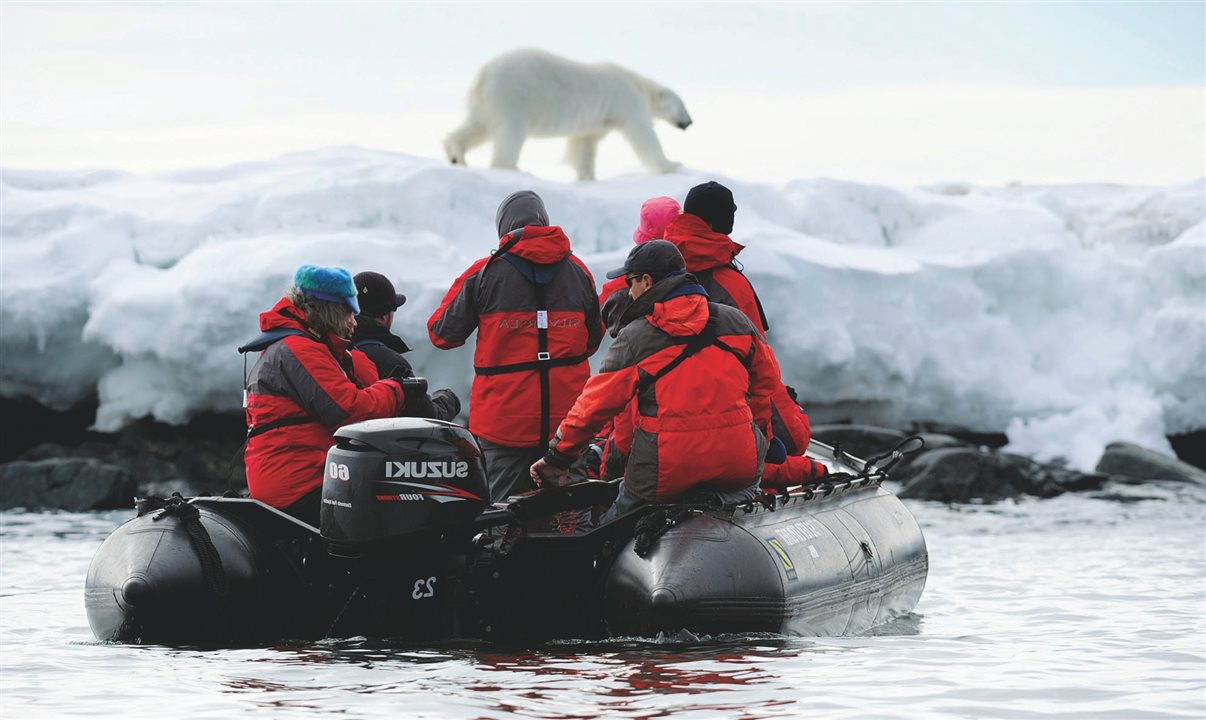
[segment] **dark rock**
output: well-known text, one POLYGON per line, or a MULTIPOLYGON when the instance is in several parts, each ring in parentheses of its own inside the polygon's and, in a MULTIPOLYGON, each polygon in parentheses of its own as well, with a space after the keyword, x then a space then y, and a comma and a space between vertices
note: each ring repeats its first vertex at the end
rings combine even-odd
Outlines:
POLYGON ((1189 464, 1131 443, 1118 442, 1109 444, 1096 467, 1096 472, 1136 480, 1168 480, 1195 483, 1206 487, 1206 472, 1189 464))
POLYGON ((842 450, 856 457, 865 459, 891 449, 907 437, 904 433, 893 429, 864 425, 843 424, 839 425, 820 425, 812 428, 812 438, 829 445, 839 445, 842 450))
POLYGON ((1166 436, 1174 452, 1180 460, 1201 469, 1206 470, 1206 429, 1166 436))
POLYGON ((53 460, 87 460, 119 468, 135 481, 140 495, 168 493, 179 490, 184 495, 220 494, 230 486, 237 491, 243 491, 246 485, 241 450, 245 431, 242 419, 237 416, 205 416, 179 428, 141 419, 113 435, 93 435, 89 440, 73 446, 45 442, 21 453, 20 461, 35 462, 53 460))
POLYGON ((912 477, 913 472, 910 468, 930 451, 946 448, 972 448, 968 444, 952 436, 938 433, 919 433, 915 435, 923 440, 924 444, 920 450, 904 456, 895 465, 891 466, 889 474, 892 480, 897 480, 903 477, 912 477))
MULTIPOLYGON (((893 449, 909 436, 899 430, 863 425, 823 425, 812 428, 813 437, 818 440, 827 444, 839 444, 843 451, 864 460, 872 460, 877 456, 893 449)), ((896 479, 927 452, 936 449, 951 447, 968 447, 965 443, 952 436, 938 433, 916 433, 925 443, 921 452, 904 456, 893 468, 891 472, 892 479, 896 479)))
POLYGON ((1043 465, 1021 456, 966 447, 946 447, 923 453, 906 466, 892 471, 892 479, 904 485, 899 495, 903 498, 936 500, 947 502, 990 502, 1027 495, 1042 497, 1053 497, 1067 492, 1099 489, 1108 478, 1103 475, 1089 475, 1070 470, 1057 465, 1043 465))
POLYGON ((61 509, 71 511, 85 511, 131 507, 136 491, 136 481, 124 468, 89 458, 70 458, 30 461, 15 461, 0 466, 0 509, 24 508, 29 509, 61 509))
POLYGON ((945 435, 955 438, 961 442, 976 446, 982 446, 992 448, 1000 448, 1008 444, 1008 438, 1004 433, 992 431, 978 431, 956 425, 934 421, 920 421, 913 424, 909 434, 938 434, 945 435))
POLYGON ((57 411, 49 409, 32 400, 21 398, 0 398, 0 462, 7 462, 17 459, 27 450, 35 445, 51 440, 68 445, 76 445, 86 440, 102 436, 87 430, 94 423, 96 407, 95 398, 69 410, 57 411))

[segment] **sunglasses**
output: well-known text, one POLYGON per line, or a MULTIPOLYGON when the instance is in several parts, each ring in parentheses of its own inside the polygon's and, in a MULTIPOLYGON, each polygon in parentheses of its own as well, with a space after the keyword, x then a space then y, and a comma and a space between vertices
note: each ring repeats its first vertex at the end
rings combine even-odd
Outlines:
POLYGON ((644 273, 637 273, 633 274, 625 275, 626 286, 631 287, 634 281, 641 279, 644 275, 644 273))

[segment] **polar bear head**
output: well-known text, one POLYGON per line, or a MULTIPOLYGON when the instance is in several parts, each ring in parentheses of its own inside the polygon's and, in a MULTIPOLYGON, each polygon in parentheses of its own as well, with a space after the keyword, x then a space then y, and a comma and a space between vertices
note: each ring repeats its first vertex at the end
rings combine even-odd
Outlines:
POLYGON ((664 87, 659 87, 652 93, 651 102, 651 109, 654 117, 659 118, 681 129, 685 129, 693 122, 681 98, 673 91, 664 87))

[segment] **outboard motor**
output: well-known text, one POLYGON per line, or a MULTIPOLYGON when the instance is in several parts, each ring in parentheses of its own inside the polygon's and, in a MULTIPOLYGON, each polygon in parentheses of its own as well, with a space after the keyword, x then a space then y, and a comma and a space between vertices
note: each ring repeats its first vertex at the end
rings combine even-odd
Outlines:
POLYGON ((415 418, 390 418, 360 422, 335 431, 336 445, 328 452, 321 499, 320 530, 328 555, 344 566, 355 588, 331 624, 328 636, 408 637, 423 640, 463 636, 462 620, 468 600, 463 581, 465 567, 473 550, 474 521, 490 503, 482 456, 474 437, 463 427, 446 422, 415 418))
POLYGON ((468 538, 472 532, 472 520, 489 506, 489 494, 481 451, 472 435, 464 427, 441 421, 416 418, 391 418, 365 421, 341 428, 335 434, 336 445, 328 452, 322 494, 320 531, 331 555, 354 558, 391 554, 406 548, 468 538))

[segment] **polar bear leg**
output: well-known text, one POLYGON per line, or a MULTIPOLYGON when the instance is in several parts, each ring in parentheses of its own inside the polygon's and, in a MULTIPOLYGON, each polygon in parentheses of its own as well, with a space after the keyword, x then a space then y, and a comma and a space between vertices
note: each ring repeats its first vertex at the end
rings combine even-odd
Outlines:
POLYGON ((621 132, 625 136, 640 160, 649 168, 654 171, 666 173, 678 169, 681 165, 666 158, 652 125, 627 125, 621 128, 621 132))
POLYGON ((595 165, 600 135, 580 135, 571 137, 567 142, 565 157, 566 162, 574 168, 577 174, 578 180, 586 181, 595 179, 595 165))
POLYGON ((489 136, 487 128, 472 116, 459 127, 448 135, 443 142, 447 158, 452 164, 465 164, 465 156, 469 151, 485 142, 489 136))
POLYGON ((512 122, 498 123, 492 132, 493 154, 492 167, 502 169, 517 169, 519 156, 527 135, 526 130, 521 122, 512 122))

